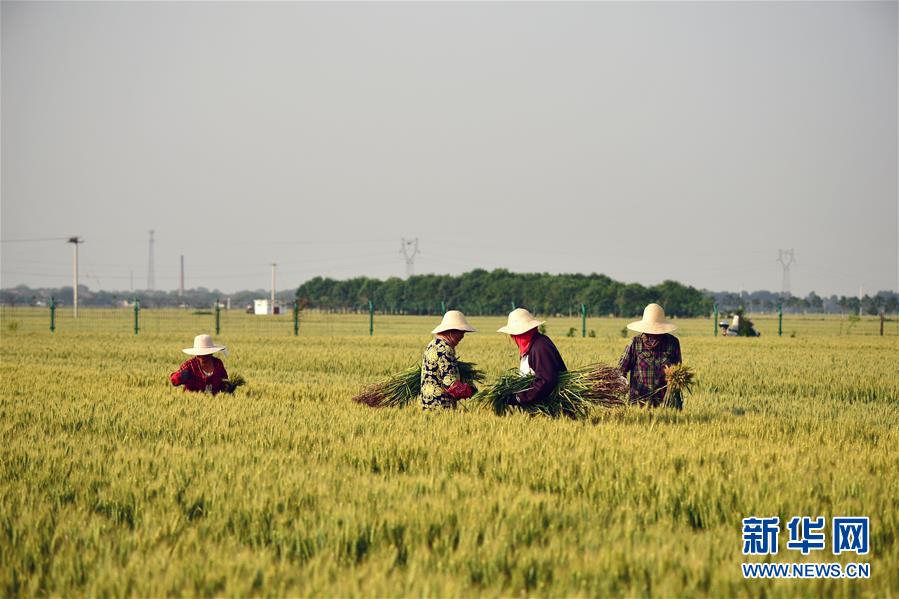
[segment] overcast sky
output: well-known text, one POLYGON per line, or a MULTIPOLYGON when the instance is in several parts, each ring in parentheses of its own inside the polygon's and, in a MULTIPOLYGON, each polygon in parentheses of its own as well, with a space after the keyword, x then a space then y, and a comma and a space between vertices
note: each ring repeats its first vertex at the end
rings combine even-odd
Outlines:
POLYGON ((668 278, 715 290, 780 289, 779 248, 794 248, 793 293, 850 294, 897 288, 897 3, 394 3, 2 3, 2 287, 71 285, 71 246, 62 241, 16 241, 81 235, 82 282, 92 288, 125 289, 147 285, 148 230, 155 229, 156 288, 177 288, 179 254, 185 254, 188 287, 268 288, 271 262, 278 262, 278 288, 294 287, 311 276, 404 276, 400 238, 419 238, 416 272, 458 273, 477 267, 550 272, 602 272, 616 279, 651 284, 668 278))

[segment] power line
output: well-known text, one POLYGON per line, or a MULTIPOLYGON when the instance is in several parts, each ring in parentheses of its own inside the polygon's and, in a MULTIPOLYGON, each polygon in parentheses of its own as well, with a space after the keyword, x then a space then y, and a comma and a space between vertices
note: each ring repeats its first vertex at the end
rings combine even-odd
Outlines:
POLYGON ((60 238, 43 238, 21 239, 4 239, 0 240, 0 242, 5 243, 15 243, 38 242, 63 241, 67 241, 70 239, 66 237, 62 237, 60 238))

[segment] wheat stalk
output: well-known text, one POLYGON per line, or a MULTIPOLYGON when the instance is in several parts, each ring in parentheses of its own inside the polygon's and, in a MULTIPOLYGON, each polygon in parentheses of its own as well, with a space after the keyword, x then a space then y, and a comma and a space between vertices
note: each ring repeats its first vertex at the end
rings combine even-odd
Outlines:
POLYGON ((584 418, 597 406, 608 408, 625 405, 626 401, 627 385, 617 368, 602 364, 597 364, 563 373, 556 387, 550 395, 542 401, 523 405, 508 405, 508 401, 518 393, 528 390, 533 385, 534 375, 523 376, 514 371, 501 376, 497 381, 474 396, 473 401, 476 405, 491 410, 497 414, 504 414, 513 410, 552 417, 566 416, 573 418, 584 418))
MULTIPOLYGON (((351 399, 355 402, 373 407, 403 407, 414 401, 420 395, 421 372, 420 364, 403 370, 380 382, 365 387, 360 394, 351 399)), ((478 383, 483 381, 485 377, 484 373, 476 368, 474 364, 460 360, 457 364, 461 381, 469 383, 478 383)))

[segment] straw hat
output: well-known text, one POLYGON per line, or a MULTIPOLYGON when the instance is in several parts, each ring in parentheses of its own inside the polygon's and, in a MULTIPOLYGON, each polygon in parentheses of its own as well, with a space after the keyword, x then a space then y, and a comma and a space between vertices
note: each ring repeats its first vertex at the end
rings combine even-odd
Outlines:
POLYGON ((513 335, 517 335, 522 334, 545 323, 545 321, 538 320, 527 310, 523 308, 517 308, 510 313, 508 317, 507 325, 497 330, 497 332, 513 335))
POLYGON ((226 349, 226 346, 218 346, 214 344, 211 336, 207 334, 203 334, 195 336, 193 347, 184 349, 182 351, 187 354, 196 356, 205 355, 210 355, 226 349))
POLYGON ((663 308, 659 304, 651 303, 644 310, 643 316, 642 320, 633 322, 627 325, 627 328, 637 332, 651 334, 661 334, 670 333, 677 329, 677 325, 675 325, 666 321, 663 308))
POLYGON ((455 310, 446 311, 441 323, 431 332, 435 334, 452 330, 457 330, 465 332, 476 332, 476 329, 469 324, 461 311, 455 310))

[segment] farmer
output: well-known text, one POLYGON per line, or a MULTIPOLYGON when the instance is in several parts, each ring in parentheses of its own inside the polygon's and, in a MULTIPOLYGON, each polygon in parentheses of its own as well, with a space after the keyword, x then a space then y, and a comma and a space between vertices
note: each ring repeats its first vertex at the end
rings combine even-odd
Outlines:
POLYGON ((444 315, 441 323, 431 332, 436 336, 428 345, 423 355, 421 374, 421 387, 420 396, 423 409, 455 408, 458 400, 469 398, 474 394, 474 388, 469 384, 461 381, 456 357, 455 348, 462 340, 466 332, 476 332, 475 328, 470 325, 461 311, 451 310, 444 315))
MULTIPOLYGON (((644 310, 642 320, 629 323, 626 327, 641 334, 632 338, 620 360, 619 369, 624 377, 630 376, 629 396, 632 403, 643 402, 652 407, 658 407, 665 399, 666 380, 664 372, 665 367, 682 362, 679 340, 671 334, 678 326, 666 321, 663 308, 659 304, 651 303, 644 310)), ((673 405, 679 409, 683 406, 673 405)))
POLYGON ((181 350, 185 353, 194 357, 184 362, 177 371, 170 375, 170 380, 174 386, 183 386, 185 391, 203 391, 214 394, 224 391, 231 391, 228 375, 221 360, 211 354, 226 350, 226 347, 214 345, 211 335, 202 334, 195 337, 193 347, 181 350))
POLYGON ((551 395, 558 383, 560 375, 567 370, 561 355, 552 341, 538 331, 538 327, 546 322, 537 320, 527 309, 517 308, 509 314, 507 324, 497 332, 509 334, 518 347, 520 360, 519 370, 522 375, 534 375, 535 379, 531 388, 516 395, 508 400, 509 405, 522 405, 541 401, 551 395))

